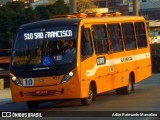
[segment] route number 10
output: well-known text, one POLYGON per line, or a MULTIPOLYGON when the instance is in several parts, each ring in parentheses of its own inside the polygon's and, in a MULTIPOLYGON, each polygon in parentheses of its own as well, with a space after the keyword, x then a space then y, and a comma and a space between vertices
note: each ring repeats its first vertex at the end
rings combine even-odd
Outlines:
POLYGON ((34 79, 32 78, 26 78, 24 79, 23 80, 23 86, 33 86, 34 84, 34 79))

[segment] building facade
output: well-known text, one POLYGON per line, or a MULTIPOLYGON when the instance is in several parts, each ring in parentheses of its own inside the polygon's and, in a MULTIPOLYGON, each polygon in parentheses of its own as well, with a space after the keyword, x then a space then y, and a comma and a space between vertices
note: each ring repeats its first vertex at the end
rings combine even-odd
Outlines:
POLYGON ((118 11, 122 13, 124 15, 129 15, 129 7, 127 3, 126 5, 126 0, 92 0, 95 4, 97 6, 100 8, 108 8, 109 10, 109 12, 118 12, 118 11))
POLYGON ((156 20, 160 19, 160 14, 159 16, 160 10, 160 0, 139 0, 139 14, 143 16, 148 20, 156 20))

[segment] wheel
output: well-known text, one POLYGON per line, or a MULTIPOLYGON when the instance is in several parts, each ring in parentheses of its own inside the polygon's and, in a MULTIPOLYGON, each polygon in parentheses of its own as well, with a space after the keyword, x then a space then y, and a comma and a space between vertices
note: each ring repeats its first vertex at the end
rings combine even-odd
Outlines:
POLYGON ((130 76, 129 78, 129 82, 127 86, 116 89, 116 93, 119 95, 126 94, 132 93, 130 92, 134 91, 134 90, 133 82, 130 76))
POLYGON ((37 109, 39 106, 39 102, 35 101, 27 101, 26 103, 29 109, 37 109))
POLYGON ((124 94, 128 94, 132 92, 134 89, 133 82, 130 76, 129 78, 129 82, 128 86, 125 86, 124 89, 124 94))
POLYGON ((89 93, 88 97, 84 98, 81 99, 81 103, 83 106, 87 106, 91 104, 93 101, 94 99, 95 101, 95 95, 94 94, 93 87, 90 86, 89 89, 89 93))

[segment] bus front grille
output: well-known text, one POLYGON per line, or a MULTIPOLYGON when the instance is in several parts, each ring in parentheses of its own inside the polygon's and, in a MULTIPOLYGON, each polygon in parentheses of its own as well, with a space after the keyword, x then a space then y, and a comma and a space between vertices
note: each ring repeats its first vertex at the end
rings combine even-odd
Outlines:
POLYGON ((40 96, 56 96, 56 95, 61 93, 61 91, 53 90, 49 90, 45 92, 43 91, 44 92, 40 91, 38 92, 36 91, 24 93, 25 96, 31 96, 29 97, 40 96))

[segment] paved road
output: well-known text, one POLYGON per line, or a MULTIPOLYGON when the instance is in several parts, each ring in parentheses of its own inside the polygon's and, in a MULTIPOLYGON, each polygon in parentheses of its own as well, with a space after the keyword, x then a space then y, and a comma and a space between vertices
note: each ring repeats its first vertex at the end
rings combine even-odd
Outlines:
MULTIPOLYGON (((149 119, 153 119, 157 120, 159 118, 153 117, 155 112, 156 112, 160 113, 160 74, 153 74, 152 76, 145 80, 135 85, 135 91, 129 95, 116 95, 114 91, 107 92, 97 96, 95 101, 89 106, 81 106, 80 100, 76 100, 64 101, 57 104, 56 102, 56 104, 52 102, 46 103, 41 105, 39 109, 33 111, 37 112, 41 111, 44 116, 54 116, 56 113, 56 116, 60 115, 63 115, 64 117, 68 115, 73 116, 71 115, 75 116, 77 120, 78 119, 83 119, 81 118, 77 118, 79 116, 79 112, 81 117, 84 116, 84 117, 88 114, 90 114, 88 119, 92 119, 93 116, 95 120, 96 119, 100 119, 98 117, 94 117, 99 114, 101 116, 107 117, 105 116, 110 116, 114 113, 118 113, 114 115, 122 115, 123 112, 128 111, 126 112, 132 111, 135 115, 136 116, 136 113, 140 114, 141 112, 144 113, 146 112, 153 113, 146 117, 135 117, 130 118, 131 120, 138 119, 148 120, 149 119), (83 112, 83 111, 87 111, 88 112, 83 112), (77 111, 75 112, 72 111, 77 111), (76 116, 78 113, 77 117, 76 116)), ((11 103, 0 105, 0 111, 28 111, 30 112, 25 103, 21 102, 22 103, 11 103)), ((118 120, 122 119, 122 117, 116 118, 118 117, 110 118, 111 119, 118 119, 118 120)), ((56 117, 56 119, 65 119, 67 118, 58 117, 59 118, 56 117)), ((75 118, 71 117, 67 119, 75 119, 75 118)), ((125 117, 126 120, 129 118, 125 117)), ((50 118, 45 118, 48 119, 50 118)))

